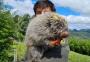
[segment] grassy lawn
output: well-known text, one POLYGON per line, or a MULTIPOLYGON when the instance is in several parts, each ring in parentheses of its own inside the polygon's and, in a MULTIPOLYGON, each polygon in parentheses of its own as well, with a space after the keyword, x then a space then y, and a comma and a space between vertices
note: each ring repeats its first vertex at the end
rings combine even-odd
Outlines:
POLYGON ((90 62, 90 56, 84 55, 77 53, 76 53, 72 51, 70 51, 69 56, 69 62, 90 62))

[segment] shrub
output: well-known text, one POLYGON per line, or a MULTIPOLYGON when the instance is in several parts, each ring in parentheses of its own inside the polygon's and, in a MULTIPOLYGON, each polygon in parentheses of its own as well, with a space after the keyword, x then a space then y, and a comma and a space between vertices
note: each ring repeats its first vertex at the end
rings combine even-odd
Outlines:
POLYGON ((83 54, 88 55, 90 55, 90 39, 83 39, 74 37, 70 37, 69 40, 70 49, 73 51, 83 54))

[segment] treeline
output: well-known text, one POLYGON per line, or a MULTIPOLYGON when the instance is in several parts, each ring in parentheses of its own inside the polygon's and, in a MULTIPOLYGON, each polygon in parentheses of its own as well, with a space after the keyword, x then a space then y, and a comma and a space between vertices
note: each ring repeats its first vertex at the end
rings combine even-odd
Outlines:
POLYGON ((90 37, 90 29, 83 29, 79 30, 73 29, 75 30, 69 30, 71 38, 73 36, 78 37, 82 39, 82 38, 87 39, 89 39, 90 37))
POLYGON ((74 29, 69 31, 76 32, 86 32, 90 33, 90 29, 84 29, 76 30, 78 29, 74 29))
POLYGON ((29 22, 30 18, 31 17, 27 14, 23 15, 25 16, 14 15, 16 16, 10 15, 12 14, 8 11, 0 11, 0 62, 12 62, 14 58, 14 51, 13 46, 14 42, 12 41, 22 42, 24 38, 26 28, 29 22))

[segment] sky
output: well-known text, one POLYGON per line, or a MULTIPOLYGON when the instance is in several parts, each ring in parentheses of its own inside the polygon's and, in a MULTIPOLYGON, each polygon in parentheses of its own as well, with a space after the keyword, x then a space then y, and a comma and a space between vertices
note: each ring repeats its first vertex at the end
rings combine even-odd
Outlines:
MULTIPOLYGON (((56 10, 56 12, 61 15, 64 16, 68 23, 69 28, 72 29, 79 29, 77 30, 82 29, 90 29, 90 6, 89 8, 90 4, 90 0, 50 0, 55 4, 56 10)), ((34 14, 33 9, 34 3, 35 5, 36 0, 3 0, 4 3, 6 8, 11 11, 11 13, 22 15, 27 13, 31 15, 33 15, 34 14)))

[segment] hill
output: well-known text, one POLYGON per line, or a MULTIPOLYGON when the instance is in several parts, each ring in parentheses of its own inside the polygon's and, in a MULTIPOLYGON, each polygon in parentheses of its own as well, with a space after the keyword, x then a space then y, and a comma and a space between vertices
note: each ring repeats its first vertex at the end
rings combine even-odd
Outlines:
POLYGON ((77 37, 83 39, 89 39, 90 37, 90 29, 85 29, 77 30, 76 29, 68 31, 70 32, 70 37, 77 37))

